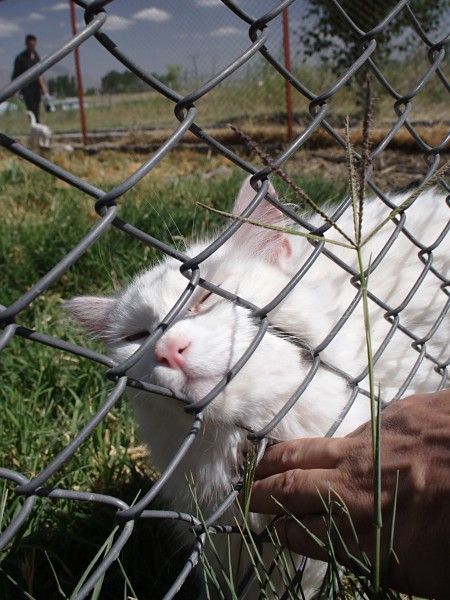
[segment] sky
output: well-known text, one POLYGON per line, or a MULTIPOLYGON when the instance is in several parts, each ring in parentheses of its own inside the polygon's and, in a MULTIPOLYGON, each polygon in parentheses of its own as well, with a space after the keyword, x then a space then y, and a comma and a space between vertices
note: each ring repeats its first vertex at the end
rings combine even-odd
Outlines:
MULTIPOLYGON (((103 29, 136 62, 150 72, 164 72, 168 64, 180 64, 188 73, 194 73, 195 68, 200 75, 210 75, 229 62, 249 45, 246 25, 218 0, 114 0, 107 8, 108 20, 103 29)), ((69 0, 0 0, 0 86, 5 85, 10 79, 14 57, 24 48, 24 36, 28 33, 34 33, 38 39, 38 51, 42 58, 54 50, 71 36, 69 10, 69 0)), ((124 69, 94 38, 81 45, 81 62, 85 87, 99 85, 101 77, 110 69, 124 69)), ((277 0, 241 0, 240 5, 251 14, 260 15, 277 4, 277 0)), ((73 73, 73 56, 69 56, 48 71, 47 77, 73 73)), ((281 49, 281 18, 271 25, 271 49, 278 53, 281 49)), ((306 2, 295 3, 289 12, 293 30, 304 14, 306 2)), ((77 20, 80 27, 84 24, 81 10, 77 8, 77 20)))

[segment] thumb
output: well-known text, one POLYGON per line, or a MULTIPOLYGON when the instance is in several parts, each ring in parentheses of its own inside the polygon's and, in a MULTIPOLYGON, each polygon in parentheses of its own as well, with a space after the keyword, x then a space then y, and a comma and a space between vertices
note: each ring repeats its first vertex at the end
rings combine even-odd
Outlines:
POLYGON ((327 537, 327 528, 325 520, 325 515, 310 515, 299 519, 295 519, 288 516, 278 519, 275 524, 275 530, 281 545, 297 553, 307 557, 324 561, 329 561, 329 556, 325 544, 327 537))

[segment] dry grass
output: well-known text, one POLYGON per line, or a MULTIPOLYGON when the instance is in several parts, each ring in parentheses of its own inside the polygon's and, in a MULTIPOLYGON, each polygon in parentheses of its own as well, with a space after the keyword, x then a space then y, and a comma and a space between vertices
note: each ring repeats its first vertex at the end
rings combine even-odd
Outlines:
MULTIPOLYGON (((205 127, 220 127, 231 121, 245 130, 247 126, 276 125, 284 122, 286 113, 284 85, 284 79, 264 62, 262 58, 257 58, 245 78, 234 78, 219 85, 196 103, 198 110, 198 122, 205 127)), ((134 131, 175 127, 178 122, 174 115, 173 103, 154 91, 138 93, 91 96, 86 97, 86 108, 88 127, 91 132, 115 129, 134 131)), ((448 118, 448 102, 445 88, 434 75, 413 100, 412 120, 416 122, 424 121, 443 122, 448 118)), ((399 94, 406 94, 414 87, 429 66, 425 56, 419 56, 401 65, 394 63, 383 66, 383 73, 399 94)), ((346 114, 358 118, 362 116, 361 92, 356 85, 345 85, 330 100, 327 118, 336 125, 343 123, 346 114)), ((316 94, 321 94, 337 80, 337 75, 327 67, 298 64, 294 69, 294 73, 301 83, 316 94)), ((387 127, 395 118, 394 99, 374 80, 374 93, 377 99, 375 121, 387 127)), ((56 132, 79 132, 78 111, 59 112, 43 115, 43 120, 56 132)), ((22 104, 17 112, 0 116, 0 130, 10 135, 24 135, 28 130, 28 121, 22 104)), ((309 120, 308 100, 301 94, 293 90, 293 108, 297 119, 302 122, 309 120)), ((191 92, 195 83, 189 82, 179 92, 183 94, 191 92)))
MULTIPOLYGON (((94 146, 99 149, 117 146, 123 149, 127 148, 149 147, 158 146, 167 140, 173 129, 156 129, 151 131, 143 131, 127 133, 115 143, 102 143, 94 146)), ((242 129, 261 144, 280 145, 286 142, 286 126, 278 124, 274 125, 266 124, 261 125, 250 124, 242 129)), ((420 125, 415 127, 416 131, 431 147, 440 144, 448 133, 448 126, 442 122, 428 126, 420 125)), ((402 128, 391 141, 388 147, 392 149, 397 149, 407 152, 416 152, 420 151, 418 144, 406 128, 402 128)), ((229 127, 207 128, 209 133, 222 143, 228 145, 244 145, 238 135, 229 127)), ((337 144, 325 129, 321 128, 312 134, 307 145, 311 148, 322 148, 337 144)), ((378 127, 373 129, 372 136, 374 146, 382 142, 389 131, 389 127, 378 127)), ((205 145, 202 141, 191 132, 187 132, 184 138, 184 143, 192 145, 205 145)), ((360 131, 356 130, 351 134, 351 141, 353 145, 358 146, 362 144, 362 136, 360 131)), ((294 136, 299 135, 307 124, 307 121, 294 125, 294 136)), ((345 138, 345 127, 336 127, 336 131, 345 138)))

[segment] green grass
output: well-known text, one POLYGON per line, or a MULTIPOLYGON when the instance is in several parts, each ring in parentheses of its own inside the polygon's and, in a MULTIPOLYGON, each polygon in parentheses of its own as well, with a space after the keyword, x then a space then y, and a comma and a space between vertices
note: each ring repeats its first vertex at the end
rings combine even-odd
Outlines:
MULTIPOLYGON (((103 368, 86 360, 16 337, 1 355, 0 422, 0 464, 32 476, 39 472, 81 428, 102 403, 112 386, 104 376, 103 368)), ((2 153, 0 243, 1 303, 7 305, 15 300, 55 264, 88 230, 97 220, 91 199, 21 161, 2 153)), ((65 501, 54 501, 38 499, 32 516, 13 543, 0 556, 0 598, 6 600, 20 598, 52 599, 61 597, 58 586, 69 596, 91 560, 110 534, 114 525, 112 509, 65 501)), ((174 153, 136 188, 120 199, 120 215, 163 241, 183 246, 184 240, 200 237, 224 224, 224 219, 196 206, 197 200, 229 211, 243 175, 234 169, 229 174, 205 179, 201 175, 217 165, 217 158, 193 154, 174 153), (175 165, 183 177, 169 178, 175 165)), ((76 294, 89 293, 111 293, 158 258, 158 253, 112 228, 61 279, 19 316, 19 323, 67 340, 86 343, 64 314, 61 301, 76 294)), ((131 450, 139 444, 129 406, 125 400, 117 406, 76 454, 49 482, 50 486, 110 493, 131 502, 151 486, 152 470, 142 460, 134 460, 131 450)), ((175 546, 164 524, 139 523, 121 558, 123 569, 140 599, 158 598, 171 582, 176 569, 182 565, 183 553, 174 551, 175 546)), ((107 190, 144 159, 140 156, 99 154, 92 158, 76 153, 68 158, 54 155, 56 161, 107 190)), ((316 177, 296 177, 298 181, 315 200, 319 202, 341 195, 344 186, 316 177)), ((117 562, 105 577, 100 597, 114 600, 133 594, 117 562)), ((0 530, 8 523, 23 501, 12 493, 13 486, 0 484, 0 530), (2 517, 2 499, 6 494, 5 509, 2 517)), ((195 598, 196 589, 193 581, 190 587, 195 598)))

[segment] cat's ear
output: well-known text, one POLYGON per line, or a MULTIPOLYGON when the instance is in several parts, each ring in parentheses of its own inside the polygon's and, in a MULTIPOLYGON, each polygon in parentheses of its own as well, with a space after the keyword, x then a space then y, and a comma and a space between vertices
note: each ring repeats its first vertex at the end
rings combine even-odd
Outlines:
MULTIPOLYGON (((273 264, 279 264, 289 259, 292 255, 292 247, 287 235, 283 232, 244 222, 231 240, 250 254, 258 255, 273 264)), ((286 218, 280 210, 265 199, 264 199, 248 218, 259 223, 281 227, 286 224, 286 218)), ((242 185, 236 198, 233 210, 233 215, 240 215, 255 197, 256 193, 250 183, 249 176, 242 185)), ((269 183, 268 194, 277 198, 277 194, 273 186, 269 183)))
POLYGON ((112 313, 117 304, 117 300, 113 298, 90 296, 80 296, 64 302, 64 307, 76 321, 78 321, 82 326, 96 337, 102 339, 107 339, 109 329, 111 322, 112 313))

